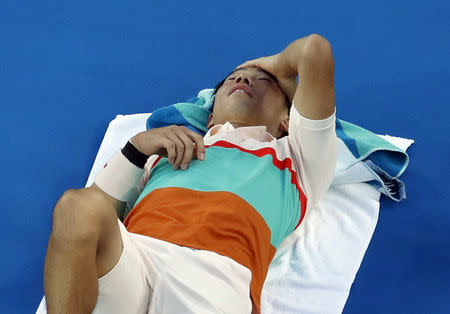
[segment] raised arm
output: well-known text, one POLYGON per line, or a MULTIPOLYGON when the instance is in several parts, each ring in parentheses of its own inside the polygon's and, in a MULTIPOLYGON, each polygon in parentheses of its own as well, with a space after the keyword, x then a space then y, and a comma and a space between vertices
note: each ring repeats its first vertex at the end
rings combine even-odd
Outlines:
POLYGON ((303 116, 309 119, 318 120, 326 118, 333 114, 335 110, 334 71, 334 63, 331 46, 327 40, 322 36, 313 34, 305 38, 300 39, 290 44, 282 53, 282 57, 286 58, 286 62, 292 69, 297 71, 300 81, 295 93, 294 102, 297 110, 303 116))
POLYGON ((240 66, 257 66, 263 68, 276 76, 280 86, 294 104, 289 121, 289 131, 288 140, 299 169, 298 174, 307 194, 309 204, 313 204, 321 199, 328 188, 334 175, 337 151, 337 143, 335 129, 335 118, 333 114, 335 110, 334 73, 334 63, 330 44, 325 38, 319 35, 313 34, 295 41, 288 45, 282 52, 278 54, 249 61, 240 66), (297 85, 297 75, 299 79, 297 85))

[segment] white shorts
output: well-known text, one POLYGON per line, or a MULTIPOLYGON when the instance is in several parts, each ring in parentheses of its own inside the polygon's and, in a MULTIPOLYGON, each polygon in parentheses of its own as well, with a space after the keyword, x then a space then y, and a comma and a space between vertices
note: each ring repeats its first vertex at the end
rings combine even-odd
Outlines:
POLYGON ((197 314, 226 313, 251 313, 252 307, 250 296, 250 289, 251 273, 249 269, 229 258, 210 251, 200 250, 180 246, 153 238, 128 232, 123 224, 119 221, 120 230, 123 244, 123 250, 119 260, 112 270, 99 279, 99 297, 93 313, 98 314, 149 313, 153 314, 174 313, 193 313, 197 314))

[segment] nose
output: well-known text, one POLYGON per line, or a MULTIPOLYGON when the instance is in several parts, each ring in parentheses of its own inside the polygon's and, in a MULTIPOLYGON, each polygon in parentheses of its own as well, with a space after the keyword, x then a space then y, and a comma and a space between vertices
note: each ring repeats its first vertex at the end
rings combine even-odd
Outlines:
POLYGON ((241 73, 240 75, 236 77, 235 82, 238 83, 242 82, 247 84, 251 86, 252 85, 252 81, 250 77, 246 74, 245 73, 241 73))

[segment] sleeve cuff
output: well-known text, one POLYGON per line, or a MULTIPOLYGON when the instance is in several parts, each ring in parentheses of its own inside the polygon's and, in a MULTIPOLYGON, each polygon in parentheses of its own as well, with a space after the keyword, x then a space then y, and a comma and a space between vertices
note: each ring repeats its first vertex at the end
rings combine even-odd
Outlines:
POLYGON ((334 113, 328 117, 324 119, 319 120, 309 119, 301 115, 296 109, 294 104, 292 104, 291 111, 290 113, 291 119, 293 118, 298 121, 300 125, 305 128, 312 129, 322 129, 330 127, 334 122, 335 124, 336 114, 336 107, 334 113))
POLYGON ((105 192, 112 197, 123 202, 127 202, 128 203, 133 202, 133 199, 137 198, 137 185, 145 170, 130 162, 125 155, 119 150, 113 155, 105 166, 95 179, 95 184, 105 192))

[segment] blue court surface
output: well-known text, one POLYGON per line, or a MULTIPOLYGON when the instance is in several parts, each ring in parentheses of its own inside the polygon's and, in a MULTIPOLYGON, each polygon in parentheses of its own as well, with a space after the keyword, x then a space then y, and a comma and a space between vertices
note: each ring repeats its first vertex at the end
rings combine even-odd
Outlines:
POLYGON ((345 306, 343 313, 450 313, 450 199, 449 195, 450 155, 450 36, 449 27, 450 9, 448 1, 254 1, 171 1, 6 1, 0 3, 0 99, 2 135, 1 164, 1 197, 3 225, 1 230, 0 313, 34 313, 43 295, 43 266, 51 223, 51 214, 56 201, 67 188, 83 188, 108 124, 118 114, 150 112, 157 108, 190 98, 200 89, 212 87, 237 65, 249 59, 278 53, 295 39, 314 33, 324 35, 332 44, 335 60, 336 105, 339 117, 362 126, 376 133, 412 138, 416 141, 409 150, 410 164, 402 178, 406 185, 407 200, 397 204, 382 196, 379 221, 345 306))

